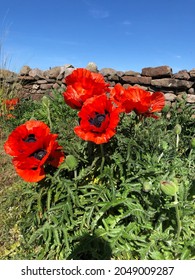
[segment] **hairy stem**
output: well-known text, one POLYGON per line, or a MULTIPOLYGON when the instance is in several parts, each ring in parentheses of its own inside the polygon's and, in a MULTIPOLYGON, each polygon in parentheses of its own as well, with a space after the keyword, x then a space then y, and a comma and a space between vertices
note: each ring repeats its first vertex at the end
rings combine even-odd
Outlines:
POLYGON ((105 159, 104 151, 103 146, 103 144, 100 144, 101 156, 102 161, 101 162, 100 173, 102 173, 104 165, 105 159))
POLYGON ((182 226, 181 223, 180 214, 178 204, 177 194, 176 193, 174 197, 175 207, 176 213, 177 227, 177 240, 179 240, 180 235, 182 226))

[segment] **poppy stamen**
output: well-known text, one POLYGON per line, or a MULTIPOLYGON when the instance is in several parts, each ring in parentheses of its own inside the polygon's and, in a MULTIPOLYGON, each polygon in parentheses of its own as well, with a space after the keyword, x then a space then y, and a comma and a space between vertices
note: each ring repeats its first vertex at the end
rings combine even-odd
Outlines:
POLYGON ((47 153, 47 151, 43 149, 41 149, 36 151, 35 151, 31 156, 39 160, 42 160, 43 158, 47 153))
POLYGON ((36 142, 36 138, 34 134, 29 134, 26 139, 23 139, 23 141, 29 143, 36 142))
POLYGON ((106 116, 106 114, 100 114, 96 112, 95 113, 96 116, 94 118, 90 118, 89 121, 89 123, 99 128, 100 127, 101 127, 102 122, 105 120, 106 116))

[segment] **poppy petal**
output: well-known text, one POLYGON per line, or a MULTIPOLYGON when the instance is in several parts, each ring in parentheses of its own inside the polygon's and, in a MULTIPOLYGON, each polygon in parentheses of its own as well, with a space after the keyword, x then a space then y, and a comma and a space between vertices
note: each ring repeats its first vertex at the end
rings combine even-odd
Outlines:
POLYGON ((74 132, 81 138, 86 141, 91 141, 97 144, 100 144, 108 142, 110 138, 114 136, 116 132, 116 127, 119 121, 119 114, 121 111, 121 109, 115 107, 105 94, 99 96, 95 96, 87 100, 84 104, 81 110, 78 114, 80 118, 80 124, 74 128, 74 132))

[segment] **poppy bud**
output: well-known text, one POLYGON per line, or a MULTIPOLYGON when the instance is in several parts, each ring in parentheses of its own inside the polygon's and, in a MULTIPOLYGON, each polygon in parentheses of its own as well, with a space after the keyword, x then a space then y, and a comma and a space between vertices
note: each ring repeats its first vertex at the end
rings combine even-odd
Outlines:
POLYGON ((68 155, 67 157, 66 155, 65 163, 67 166, 69 170, 73 170, 77 167, 78 163, 77 159, 72 155, 68 155))
POLYGON ((42 100, 42 104, 46 107, 49 107, 50 103, 50 101, 48 97, 47 96, 43 96, 42 100))
POLYGON ((176 124, 176 126, 174 127, 174 131, 178 136, 181 132, 181 125, 180 124, 176 124))
POLYGON ((191 143, 191 149, 195 149, 195 138, 192 138, 191 141, 190 145, 191 143))
POLYGON ((175 182, 171 181, 162 181, 161 184, 161 189, 166 195, 173 196, 177 193, 179 188, 176 180, 173 181, 175 182))
POLYGON ((148 192, 152 189, 152 182, 150 181, 145 181, 143 184, 143 191, 148 192))

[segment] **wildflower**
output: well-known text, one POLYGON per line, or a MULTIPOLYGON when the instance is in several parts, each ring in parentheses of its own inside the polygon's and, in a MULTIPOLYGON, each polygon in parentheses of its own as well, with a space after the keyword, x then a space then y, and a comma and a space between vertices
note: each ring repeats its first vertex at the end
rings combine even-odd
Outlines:
POLYGON ((138 87, 128 87, 127 89, 123 88, 120 84, 116 84, 114 88, 112 88, 110 93, 111 97, 111 98, 117 106, 121 106, 123 110, 127 113, 129 113, 133 110, 139 115, 143 115, 143 116, 148 117, 159 118, 153 113, 157 112, 160 112, 163 108, 165 104, 165 98, 163 94, 164 93, 159 92, 151 93, 142 89, 138 87))
POLYGON ((61 148, 58 144, 56 140, 58 134, 51 134, 48 126, 42 122, 34 120, 31 120, 19 126, 14 130, 12 131, 4 145, 4 148, 7 154, 14 156, 12 161, 18 175, 22 177, 25 181, 30 182, 37 182, 41 180, 45 177, 44 167, 47 163, 55 167, 58 167, 64 159, 64 155, 61 150, 61 148))
POLYGON ((101 74, 97 73, 90 72, 89 70, 81 68, 77 68, 77 69, 73 71, 70 75, 66 77, 65 82, 67 86, 66 90, 63 94, 65 102, 72 108, 75 109, 81 109, 81 108, 83 104, 87 99, 96 95, 100 95, 110 91, 109 90, 109 84, 104 81, 104 77, 101 74))
POLYGON ((84 140, 93 142, 97 144, 100 144, 108 142, 110 138, 114 136, 116 132, 116 127, 119 121, 119 114, 121 111, 120 109, 113 106, 112 102, 108 99, 106 95, 99 95, 101 96, 96 96, 89 99, 85 102, 81 110, 78 114, 80 118, 80 122, 79 126, 76 126, 74 130, 77 135, 84 140))
POLYGON ((6 106, 7 110, 10 110, 8 111, 13 110, 14 110, 15 106, 18 104, 19 100, 19 98, 11 98, 13 99, 9 99, 3 100, 3 102, 6 106))
POLYGON ((163 108, 165 105, 165 98, 163 93, 159 92, 151 93, 142 89, 138 87, 129 87, 126 91, 126 96, 127 100, 125 104, 128 104, 130 108, 132 107, 135 112, 139 115, 144 115, 142 116, 149 117, 157 118, 159 117, 154 114, 156 112, 160 112, 163 108))

